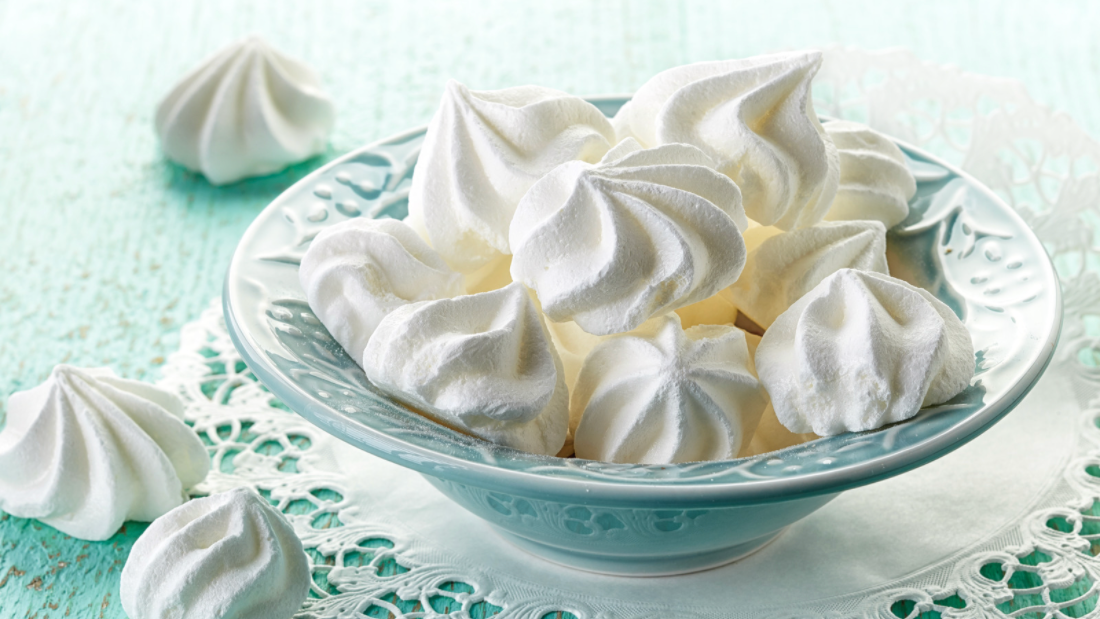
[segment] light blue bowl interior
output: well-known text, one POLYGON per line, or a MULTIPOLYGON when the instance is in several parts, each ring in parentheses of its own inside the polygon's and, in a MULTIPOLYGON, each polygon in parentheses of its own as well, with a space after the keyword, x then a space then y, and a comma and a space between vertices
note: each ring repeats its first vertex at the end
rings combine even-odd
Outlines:
MULTIPOLYGON (((526 454, 454 432, 400 406, 379 392, 310 311, 298 281, 298 264, 310 242, 322 229, 351 217, 404 217, 414 167, 424 133, 422 128, 369 145, 325 166, 290 188, 260 214, 244 236, 234 256, 225 284, 224 307, 230 332, 245 361, 267 387, 295 411, 352 445, 435 477, 462 483, 569 499, 593 490, 610 503, 755 503, 837 492, 899 473, 957 448, 1006 414, 1033 385, 1051 357, 1061 322, 1061 300, 1056 276, 1041 244, 1012 210, 973 178, 928 154, 901 144, 919 183, 908 219, 889 232, 891 272, 929 290, 961 316, 974 341, 976 373, 970 387, 950 402, 923 410, 914 419, 873 432, 838 435, 749 459, 672 465, 624 465, 526 454)), ((611 115, 627 100, 626 96, 591 99, 606 114, 611 115)))

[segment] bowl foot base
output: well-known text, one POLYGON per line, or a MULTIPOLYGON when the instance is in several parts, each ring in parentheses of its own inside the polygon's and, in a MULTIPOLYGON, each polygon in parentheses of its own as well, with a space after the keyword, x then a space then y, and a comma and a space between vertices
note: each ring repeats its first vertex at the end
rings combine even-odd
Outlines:
POLYGON ((642 577, 672 576, 702 571, 722 566, 744 558, 760 550, 780 535, 785 528, 741 544, 704 553, 666 556, 589 554, 555 547, 515 535, 507 531, 493 527, 505 540, 530 554, 547 561, 567 567, 591 572, 619 576, 642 577))

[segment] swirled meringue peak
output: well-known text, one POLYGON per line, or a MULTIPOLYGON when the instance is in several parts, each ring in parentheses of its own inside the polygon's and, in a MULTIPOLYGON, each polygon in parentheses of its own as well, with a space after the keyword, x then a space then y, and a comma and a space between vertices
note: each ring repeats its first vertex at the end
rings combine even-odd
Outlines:
POLYGON ((881 273, 843 269, 831 275, 779 316, 765 333, 757 349, 755 360, 760 380, 770 397, 778 420, 792 432, 824 436, 870 430, 914 417, 921 407, 946 402, 967 387, 974 373, 974 351, 969 332, 952 310, 928 292, 881 273))
POLYGON ((191 501, 158 518, 135 543, 121 574, 120 601, 130 619, 289 619, 300 607, 307 595, 311 581, 309 565, 302 544, 285 518, 251 489, 240 488, 191 501))
POLYGON ((368 340, 384 317, 398 307, 414 302, 458 296, 464 293, 462 276, 449 268, 442 258, 405 223, 391 219, 353 218, 325 229, 312 241, 301 262, 299 278, 311 309, 332 335, 356 362, 360 363, 368 340))
POLYGON ((334 123, 334 109, 330 99, 323 91, 318 75, 308 66, 279 52, 257 37, 249 37, 226 46, 184 77, 157 106, 154 126, 167 157, 192 171, 201 172, 214 186, 231 183, 247 177, 271 174, 323 151, 334 123))
POLYGON ((536 454, 556 455, 563 446, 568 428, 568 395, 563 368, 539 310, 522 284, 514 283, 498 290, 443 300, 421 302, 399 307, 383 319, 366 347, 362 365, 368 378, 380 389, 441 424, 495 443, 536 454))
POLYGON ((734 459, 749 442, 767 402, 753 373, 744 332, 732 326, 702 325, 683 330, 675 313, 650 320, 634 331, 605 339, 590 353, 580 373, 570 404, 574 415, 581 414, 573 443, 579 458, 620 463, 661 464, 734 459))
POLYGON ((862 124, 848 121, 833 121, 823 125, 838 151, 840 176, 837 194, 825 218, 829 220, 879 220, 888 228, 901 223, 909 214, 908 202, 916 193, 916 184, 914 176, 906 164, 905 156, 897 145, 887 137, 862 124))
POLYGON ((144 383, 120 378, 107 368, 83 369, 59 364, 44 383, 32 389, 13 394, 8 401, 7 424, 0 434, 0 510, 18 517, 35 518, 71 536, 88 540, 103 540, 112 536, 126 520, 150 521, 188 500, 185 491, 204 479, 210 466, 206 450, 196 434, 183 421, 183 405, 175 395, 144 383))
POLYGON ((767 236, 772 229, 756 228, 746 233, 746 242, 755 242, 754 236, 768 237, 749 253, 743 274, 736 282, 720 293, 744 314, 766 330, 779 315, 828 276, 843 268, 849 268, 888 274, 885 227, 878 221, 825 222, 816 226, 767 236))
POLYGON ((735 281, 743 268, 746 253, 740 230, 747 227, 738 186, 712 168, 710 159, 700 150, 689 145, 671 144, 645 150, 630 138, 617 146, 597 165, 577 161, 561 165, 536 183, 522 199, 510 228, 510 239, 514 253, 511 269, 512 278, 534 289, 548 317, 557 322, 572 320, 590 334, 605 335, 629 331, 651 317, 703 300, 735 281))
POLYGON ((571 160, 597 162, 616 141, 609 121, 596 107, 578 97, 545 87, 525 86, 493 91, 472 91, 452 80, 447 86, 441 105, 429 125, 410 188, 409 217, 415 228, 425 230, 433 247, 458 271, 469 274, 511 251, 508 242, 509 223, 521 198, 534 182, 558 165, 571 160))
POLYGON ((836 151, 813 110, 811 81, 822 63, 820 51, 775 54, 735 60, 704 62, 668 69, 647 81, 617 116, 615 124, 620 137, 633 136, 646 147, 670 143, 686 143, 700 147, 718 163, 717 169, 733 178, 743 192, 745 212, 755 221, 787 230, 813 225, 825 217, 837 188, 838 168, 836 151))

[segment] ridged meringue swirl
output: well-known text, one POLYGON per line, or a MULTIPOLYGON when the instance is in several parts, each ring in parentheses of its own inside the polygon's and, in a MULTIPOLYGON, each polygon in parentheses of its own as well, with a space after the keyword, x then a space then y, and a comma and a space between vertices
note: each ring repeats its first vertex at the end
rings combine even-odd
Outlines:
POLYGON ((311 309, 332 335, 356 362, 360 363, 368 340, 382 319, 396 308, 410 303, 457 296, 464 293, 462 276, 449 268, 442 258, 405 223, 391 219, 354 218, 326 228, 314 238, 302 260, 299 271, 299 279, 311 309))
POLYGON ((248 37, 224 47, 185 76, 158 105, 155 117, 155 127, 165 154, 172 160, 193 171, 201 172, 213 185, 227 184, 248 177, 273 173, 323 151, 334 123, 335 114, 331 100, 323 91, 319 77, 310 67, 279 52, 258 37, 248 37))
MULTIPOLYGON (((816 226, 777 234, 764 240, 748 254, 745 268, 740 279, 721 293, 741 312, 763 328, 768 328, 779 315, 828 276, 843 268, 847 268, 889 274, 886 257, 886 228, 878 221, 825 222, 816 226)), ((755 228, 746 233, 746 242, 755 242, 754 236, 770 234, 767 228, 755 228)))
POLYGON ((98 541, 112 537, 126 520, 151 521, 187 500, 186 490, 203 480, 209 469, 209 457, 197 435, 183 421, 183 405, 175 395, 144 383, 120 378, 107 368, 83 369, 59 364, 42 385, 12 395, 8 401, 7 424, 0 434, 0 510, 18 517, 35 518, 75 538, 98 541))
POLYGON ((578 97, 545 87, 525 86, 493 91, 473 91, 453 80, 448 83, 439 109, 429 124, 413 178, 409 198, 409 221, 416 229, 425 231, 432 246, 459 272, 472 273, 500 256, 509 254, 508 228, 517 204, 533 183, 552 169, 569 160, 596 162, 616 143, 610 122, 596 107, 578 97))
POLYGON ((251 489, 240 488, 191 501, 158 518, 135 543, 121 574, 120 601, 130 619, 201 618, 236 619, 288 619, 298 611, 310 588, 311 579, 308 561, 302 545, 289 522, 282 515, 251 489))
POLYGON ((825 219, 830 220, 879 220, 888 228, 901 223, 909 214, 908 202, 916 193, 916 184, 914 176, 907 166, 905 155, 893 141, 863 124, 847 121, 833 121, 825 124, 825 130, 838 150, 840 175, 837 193, 825 219))
POLYGON ((493 442, 527 452, 555 456, 565 443, 568 423, 568 395, 562 365, 539 310, 521 284, 513 283, 499 290, 454 298, 416 303, 397 308, 380 323, 365 350, 362 364, 368 378, 379 388, 423 414, 447 426, 493 442))
POLYGON ((737 458, 743 447, 747 447, 767 402, 752 371, 744 332, 732 326, 703 325, 683 330, 675 313, 653 319, 631 333, 608 337, 590 353, 581 371, 571 401, 572 413, 581 415, 574 439, 577 458, 620 463, 664 464, 737 458))
POLYGON ((647 81, 614 119, 620 137, 633 136, 646 147, 670 143, 686 143, 700 147, 718 163, 717 169, 731 177, 740 187, 748 217, 762 224, 792 229, 813 225, 825 216, 837 188, 838 168, 836 151, 813 110, 811 81, 823 61, 820 51, 783 53, 744 59, 695 63, 667 70, 647 81))
POLYGON ((747 224, 736 185, 712 168, 710 159, 698 148, 674 143, 643 151, 632 138, 618 145, 597 165, 580 162, 565 163, 534 184, 518 206, 509 234, 514 254, 511 269, 513 279, 534 288, 549 319, 560 322, 572 320, 590 334, 604 335, 629 331, 651 317, 703 300, 736 280, 744 265, 745 251, 740 231, 747 224))
POLYGON ((755 360, 759 378, 770 396, 778 420, 793 433, 811 432, 823 436, 870 430, 913 417, 921 407, 946 402, 967 387, 974 372, 974 349, 968 330, 950 308, 926 291, 880 273, 843 269, 828 277, 780 316, 765 333, 757 349, 755 360))

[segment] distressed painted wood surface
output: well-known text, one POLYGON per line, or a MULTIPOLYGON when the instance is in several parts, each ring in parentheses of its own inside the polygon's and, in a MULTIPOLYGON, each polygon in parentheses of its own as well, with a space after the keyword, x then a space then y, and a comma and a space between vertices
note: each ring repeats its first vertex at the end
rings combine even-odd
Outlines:
MULTIPOLYGON (((448 77, 484 90, 533 82, 580 94, 630 91, 658 70, 692 61, 743 56, 780 49, 841 44, 873 48, 906 46, 925 59, 1024 81, 1036 99, 1073 114, 1093 135, 1100 135, 1099 4, 1086 2, 906 1, 637 2, 572 0, 528 6, 514 1, 472 2, 81 2, 0 0, 0 417, 7 394, 39 383, 56 363, 111 366, 124 376, 153 380, 166 355, 177 347, 177 330, 217 295, 236 240, 265 204, 312 168, 363 143, 427 121, 448 77), (327 154, 273 176, 218 189, 162 159, 150 125, 155 103, 181 73, 227 41, 254 32, 317 68, 337 103, 338 125, 327 154)), ((110 541, 91 544, 66 537, 36 522, 4 517, 0 522, 0 617, 123 617, 118 601, 118 574, 131 544, 145 527, 132 523, 110 541)))

